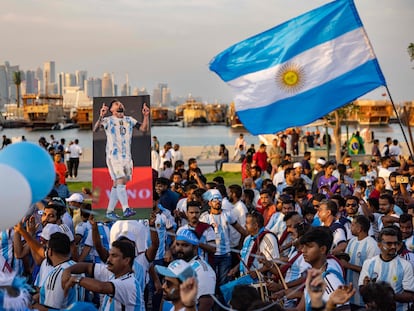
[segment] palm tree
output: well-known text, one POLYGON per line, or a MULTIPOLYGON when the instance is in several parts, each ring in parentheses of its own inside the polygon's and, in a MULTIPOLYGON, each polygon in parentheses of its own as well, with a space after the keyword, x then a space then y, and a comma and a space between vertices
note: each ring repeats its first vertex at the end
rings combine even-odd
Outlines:
POLYGON ((17 108, 21 107, 20 106, 20 86, 22 81, 21 78, 21 73, 20 71, 16 71, 14 72, 13 73, 13 81, 16 86, 16 98, 17 108))

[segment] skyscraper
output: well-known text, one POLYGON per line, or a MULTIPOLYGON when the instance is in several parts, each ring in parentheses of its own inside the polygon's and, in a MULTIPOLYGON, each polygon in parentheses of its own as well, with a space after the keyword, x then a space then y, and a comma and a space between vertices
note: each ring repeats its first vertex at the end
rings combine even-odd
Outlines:
POLYGON ((84 82, 86 81, 87 77, 87 71, 83 70, 77 70, 76 72, 75 70, 76 80, 76 86, 79 86, 82 91, 84 88, 84 82))
POLYGON ((102 81, 102 95, 103 97, 108 96, 114 96, 113 87, 113 83, 112 79, 111 74, 107 73, 104 73, 102 81))
POLYGON ((4 105, 9 103, 9 92, 7 74, 5 65, 0 65, 0 109, 4 108, 4 105))

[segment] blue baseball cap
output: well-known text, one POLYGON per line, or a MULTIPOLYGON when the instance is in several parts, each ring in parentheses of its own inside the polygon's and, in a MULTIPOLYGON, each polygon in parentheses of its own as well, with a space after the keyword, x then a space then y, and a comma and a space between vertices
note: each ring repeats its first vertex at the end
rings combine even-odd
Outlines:
POLYGON ((172 278, 176 278, 183 282, 189 278, 192 277, 196 277, 195 271, 193 269, 191 265, 187 262, 181 259, 177 259, 179 260, 175 260, 168 265, 168 267, 157 265, 155 267, 156 272, 161 275, 172 278))
POLYGON ((184 229, 177 232, 176 239, 178 241, 183 241, 190 244, 198 246, 199 244, 199 240, 196 235, 194 231, 192 230, 186 229, 184 229))

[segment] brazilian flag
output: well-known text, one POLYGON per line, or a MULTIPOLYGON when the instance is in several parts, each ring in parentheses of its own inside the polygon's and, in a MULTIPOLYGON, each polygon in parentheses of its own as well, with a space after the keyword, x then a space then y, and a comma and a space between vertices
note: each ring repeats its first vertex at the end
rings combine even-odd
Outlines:
POLYGON ((361 137, 354 134, 353 133, 349 141, 348 142, 348 153, 356 155, 357 154, 365 154, 364 145, 364 143, 361 137))

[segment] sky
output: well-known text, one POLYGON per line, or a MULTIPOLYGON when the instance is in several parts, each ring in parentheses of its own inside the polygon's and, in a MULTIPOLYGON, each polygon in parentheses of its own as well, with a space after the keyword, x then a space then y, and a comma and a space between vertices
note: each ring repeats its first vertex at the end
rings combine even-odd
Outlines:
MULTIPOLYGON (((0 0, 2 9, 0 13, 0 35, 1 41, 0 64, 9 61, 11 65, 20 65, 21 70, 33 70, 43 66, 43 62, 52 60, 56 62, 56 72, 74 72, 78 70, 88 70, 88 76, 101 77, 104 72, 114 73, 116 84, 123 85, 127 73, 132 87, 146 87, 150 92, 159 82, 168 83, 173 96, 200 96, 206 101, 230 102, 233 98, 230 88, 208 68, 209 61, 217 54, 233 44, 328 2, 316 0, 127 0, 0 0)), ((354 0, 378 59, 394 102, 414 99, 414 62, 410 62, 407 50, 409 43, 414 41, 414 0, 354 0)), ((386 88, 382 88, 363 96, 372 99, 380 99, 386 88)))

